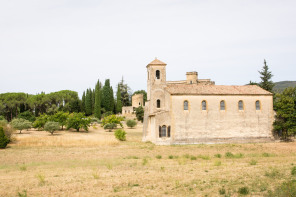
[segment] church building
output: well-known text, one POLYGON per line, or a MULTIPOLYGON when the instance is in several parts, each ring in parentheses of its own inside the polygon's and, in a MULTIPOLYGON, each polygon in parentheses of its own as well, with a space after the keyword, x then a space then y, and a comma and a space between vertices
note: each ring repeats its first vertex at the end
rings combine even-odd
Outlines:
POLYGON ((249 142, 263 142, 272 140, 272 124, 274 120, 273 101, 273 94, 255 85, 231 86, 233 85, 215 85, 215 82, 208 79, 198 79, 198 72, 186 72, 186 80, 182 81, 166 81, 166 63, 156 59, 147 65, 147 99, 145 106, 143 129, 143 141, 150 141, 159 145, 182 144, 216 143, 249 142))

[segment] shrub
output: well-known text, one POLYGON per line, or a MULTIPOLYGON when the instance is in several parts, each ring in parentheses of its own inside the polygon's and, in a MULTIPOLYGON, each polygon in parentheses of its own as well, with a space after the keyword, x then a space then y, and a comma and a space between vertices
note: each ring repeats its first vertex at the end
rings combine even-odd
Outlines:
POLYGON ((15 118, 17 119, 13 119, 11 122, 11 126, 12 124, 13 128, 18 129, 20 132, 20 134, 22 130, 31 128, 32 127, 32 123, 30 121, 20 118, 15 118))
POLYGON ((157 155, 156 157, 157 159, 161 159, 163 157, 161 155, 157 155))
POLYGON ((222 162, 221 164, 221 161, 215 161, 214 166, 221 166, 222 162))
POLYGON ((221 158, 223 156, 220 154, 215 154, 214 156, 217 158, 221 158))
POLYGON ((222 195, 226 194, 225 188, 223 186, 220 190, 219 188, 219 194, 222 195))
POLYGON ((68 119, 67 120, 67 129, 73 128, 74 130, 75 128, 78 133, 81 128, 82 128, 86 131, 88 131, 88 127, 90 126, 90 120, 91 122, 90 118, 86 117, 83 113, 77 113, 73 112, 75 113, 70 114, 68 119))
POLYGON ((6 120, 0 120, 0 127, 2 127, 4 131, 5 136, 8 138, 9 142, 11 141, 11 136, 14 130, 11 126, 9 126, 6 120))
POLYGON ((33 122, 37 119, 36 118, 33 113, 29 111, 24 111, 26 112, 23 112, 19 114, 18 114, 17 118, 21 118, 27 120, 31 122, 33 122))
POLYGON ((4 132, 3 127, 0 127, 0 149, 2 149, 6 148, 7 144, 9 143, 9 139, 5 136, 4 132))
POLYGON ((292 197, 296 196, 296 180, 291 180, 289 181, 283 182, 280 186, 275 189, 274 192, 270 191, 269 190, 268 196, 273 197, 284 197, 282 196, 288 197, 292 197))
POLYGON ((60 129, 60 124, 57 122, 50 121, 46 123, 44 127, 44 130, 49 132, 53 135, 54 132, 60 129))
POLYGON ((169 159, 173 159, 175 157, 173 155, 169 155, 168 157, 169 159))
POLYGON ((115 123, 108 123, 104 125, 104 129, 107 130, 109 130, 109 132, 113 131, 111 130, 117 128, 117 124, 115 123))
POLYGON ((128 127, 132 128, 136 126, 137 124, 138 123, 134 120, 127 120, 126 124, 127 124, 128 127))
POLYGON ((42 130, 40 129, 44 128, 45 123, 48 121, 49 117, 47 114, 43 114, 38 117, 36 119, 33 124, 33 127, 39 129, 37 130, 42 130))
POLYGON ((121 129, 117 129, 114 134, 117 139, 121 141, 125 141, 126 139, 126 132, 125 131, 121 129))
POLYGON ((67 123, 67 120, 69 116, 69 115, 68 111, 67 113, 62 111, 60 111, 56 113, 48 118, 49 121, 58 122, 62 128, 62 131, 64 127, 67 123))
POLYGON ((226 158, 233 158, 234 157, 233 153, 229 152, 226 152, 225 155, 226 158))
POLYGON ((249 190, 248 187, 241 187, 240 189, 239 187, 238 193, 242 195, 245 195, 249 194, 249 190))
POLYGON ((241 153, 234 154, 230 152, 226 152, 225 154, 225 158, 242 158, 245 156, 241 153))
POLYGON ((118 116, 114 115, 111 115, 104 117, 102 121, 102 126, 104 126, 109 123, 119 124, 123 129, 123 126, 121 122, 122 120, 123 122, 123 117, 118 116))
POLYGON ((0 115, 0 120, 5 120, 4 116, 0 115))
POLYGON ((294 166, 291 171, 291 175, 296 175, 296 166, 294 166))
POLYGON ((257 163, 257 161, 256 160, 252 160, 248 163, 251 165, 256 165, 257 163))
POLYGON ((193 160, 197 160, 197 157, 195 156, 191 156, 190 159, 193 160))

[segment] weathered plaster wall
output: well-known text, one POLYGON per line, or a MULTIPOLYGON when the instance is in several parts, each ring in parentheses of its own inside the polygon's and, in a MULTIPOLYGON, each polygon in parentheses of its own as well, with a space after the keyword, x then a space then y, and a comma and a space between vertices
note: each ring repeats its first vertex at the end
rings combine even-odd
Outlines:
POLYGON ((201 96, 197 95, 195 96, 171 96, 171 121, 172 127, 171 134, 173 143, 198 143, 216 141, 218 139, 225 140, 229 139, 246 140, 250 140, 253 138, 271 138, 272 134, 272 124, 274 119, 273 114, 273 103, 272 96, 218 96, 214 95, 210 96, 201 96), (224 100, 226 104, 226 111, 220 111, 220 100, 224 100), (241 100, 244 102, 244 110, 238 110, 238 101, 241 100), (189 103, 189 110, 187 111, 183 109, 183 103, 186 99, 189 103), (207 110, 202 110, 201 102, 206 99, 207 105, 207 110), (256 110, 255 104, 256 100, 259 100, 261 104, 261 110, 256 110))

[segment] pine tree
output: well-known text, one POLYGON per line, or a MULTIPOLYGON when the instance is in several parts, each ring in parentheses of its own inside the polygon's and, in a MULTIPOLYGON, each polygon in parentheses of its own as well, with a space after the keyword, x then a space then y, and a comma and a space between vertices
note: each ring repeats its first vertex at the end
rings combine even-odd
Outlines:
POLYGON ((98 81, 95 88, 95 99, 94 110, 94 114, 96 118, 101 119, 101 84, 99 80, 98 81))
POLYGON ((121 113, 122 111, 122 107, 121 96, 120 87, 118 83, 117 92, 116 97, 117 95, 116 102, 116 113, 121 113))
POLYGON ((81 111, 85 113, 85 100, 86 94, 85 96, 85 92, 84 90, 82 97, 81 110, 81 111))
POLYGON ((121 100, 122 106, 130 106, 131 104, 131 97, 129 91, 130 93, 130 89, 127 84, 124 83, 124 80, 122 76, 122 80, 118 83, 120 84, 118 84, 120 89, 121 95, 121 100))
POLYGON ((111 80, 107 79, 106 78, 104 86, 102 90, 102 106, 105 110, 106 112, 110 111, 108 112, 113 112, 114 106, 114 99, 113 95, 112 91, 113 92, 110 85, 110 81, 111 80))
POLYGON ((259 83, 260 87, 270 92, 272 92, 273 86, 274 88, 274 84, 271 80, 271 79, 273 76, 271 72, 270 70, 269 72, 269 69, 265 59, 264 60, 264 65, 261 71, 257 71, 260 73, 261 82, 259 83))
POLYGON ((87 89, 85 99, 85 113, 87 116, 92 114, 92 91, 91 89, 87 89))

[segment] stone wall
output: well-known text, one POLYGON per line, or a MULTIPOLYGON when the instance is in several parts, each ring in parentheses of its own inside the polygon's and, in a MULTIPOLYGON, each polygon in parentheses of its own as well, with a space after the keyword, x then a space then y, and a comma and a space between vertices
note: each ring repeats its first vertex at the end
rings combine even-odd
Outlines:
POLYGON ((171 124, 172 128, 171 133, 172 143, 207 143, 223 141, 227 141, 244 140, 248 141, 260 139, 265 139, 267 140, 272 138, 272 124, 274 120, 273 113, 273 101, 272 96, 227 96, 223 95, 219 96, 214 95, 210 96, 171 96, 171 124), (226 109, 223 111, 220 110, 220 100, 224 100, 226 104, 226 109), (189 103, 189 110, 183 110, 183 103, 186 99, 189 103), (241 99, 244 103, 244 110, 238 110, 238 103, 241 99), (255 103, 258 99, 261 104, 261 110, 256 110, 255 103), (202 102, 204 99, 207 103, 207 110, 202 110, 202 102))

